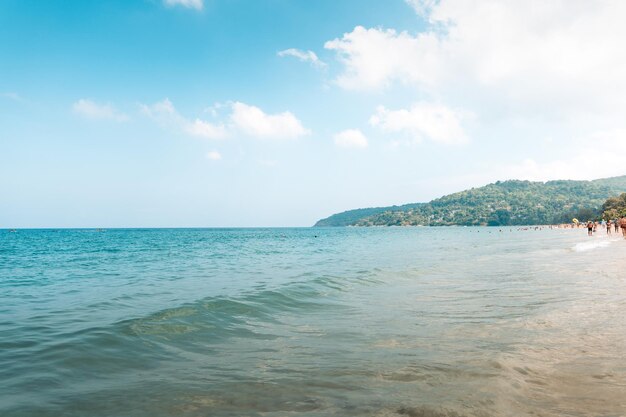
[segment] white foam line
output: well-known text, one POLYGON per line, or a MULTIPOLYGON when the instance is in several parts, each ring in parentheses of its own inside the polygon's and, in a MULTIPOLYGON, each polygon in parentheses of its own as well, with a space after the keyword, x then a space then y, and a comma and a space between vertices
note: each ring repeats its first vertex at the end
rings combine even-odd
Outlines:
POLYGON ((580 242, 573 246, 572 249, 577 252, 584 252, 600 248, 609 246, 611 243, 619 241, 621 239, 613 239, 602 238, 598 239, 591 241, 580 242))

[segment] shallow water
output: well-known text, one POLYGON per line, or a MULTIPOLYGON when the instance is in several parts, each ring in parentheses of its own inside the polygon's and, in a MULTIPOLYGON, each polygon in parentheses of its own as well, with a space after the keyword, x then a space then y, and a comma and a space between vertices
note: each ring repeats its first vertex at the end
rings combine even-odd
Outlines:
POLYGON ((626 407, 626 241, 616 235, 587 237, 586 230, 493 228, 338 228, 334 229, 162 229, 140 230, 36 230, 0 231, 0 415, 5 416, 441 416, 624 416, 626 407))

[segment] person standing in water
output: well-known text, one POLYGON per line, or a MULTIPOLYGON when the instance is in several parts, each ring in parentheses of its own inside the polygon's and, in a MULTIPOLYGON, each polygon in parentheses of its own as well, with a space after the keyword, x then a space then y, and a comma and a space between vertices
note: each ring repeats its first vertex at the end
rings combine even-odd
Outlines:
POLYGON ((611 230, 611 220, 607 220, 606 222, 606 226, 607 234, 611 234, 612 233, 611 230))
POLYGON ((622 217, 620 220, 620 225, 622 232, 623 236, 626 238, 626 217, 622 217))
POLYGON ((593 222, 589 221, 588 222, 587 224, 588 236, 592 236, 593 232, 593 226, 594 228, 593 222))

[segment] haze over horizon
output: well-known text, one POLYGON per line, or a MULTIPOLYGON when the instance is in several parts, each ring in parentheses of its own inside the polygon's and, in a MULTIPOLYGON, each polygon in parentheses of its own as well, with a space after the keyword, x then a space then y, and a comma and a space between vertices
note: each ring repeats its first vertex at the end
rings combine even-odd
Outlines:
POLYGON ((622 44, 626 3, 614 1, 563 1, 360 0, 328 1, 161 0, 48 2, 30 0, 7 0, 0 2, 0 227, 80 227, 309 226, 322 217, 349 209, 429 201, 445 194, 502 180, 596 179, 626 174, 626 52, 622 44))

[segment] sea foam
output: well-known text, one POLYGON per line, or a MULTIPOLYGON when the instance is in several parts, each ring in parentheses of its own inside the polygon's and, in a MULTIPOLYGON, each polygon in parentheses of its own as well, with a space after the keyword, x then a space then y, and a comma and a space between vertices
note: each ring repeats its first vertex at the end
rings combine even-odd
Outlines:
POLYGON ((576 243, 572 248, 575 252, 585 252, 600 248, 606 247, 610 245, 611 243, 617 241, 614 239, 603 239, 599 240, 596 240, 576 243))

